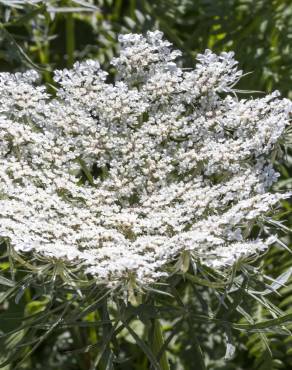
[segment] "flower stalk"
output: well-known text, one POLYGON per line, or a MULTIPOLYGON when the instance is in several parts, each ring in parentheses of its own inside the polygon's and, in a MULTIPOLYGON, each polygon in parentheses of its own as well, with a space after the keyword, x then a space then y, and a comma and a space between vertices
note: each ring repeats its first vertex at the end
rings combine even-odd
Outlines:
POLYGON ((156 318, 151 320, 151 328, 149 332, 149 341, 151 345, 151 348, 155 356, 159 356, 158 360, 161 368, 161 370, 170 370, 170 368, 167 356, 166 349, 163 350, 163 347, 164 345, 163 330, 161 325, 159 319, 156 318), (163 351, 161 354, 162 349, 163 351))

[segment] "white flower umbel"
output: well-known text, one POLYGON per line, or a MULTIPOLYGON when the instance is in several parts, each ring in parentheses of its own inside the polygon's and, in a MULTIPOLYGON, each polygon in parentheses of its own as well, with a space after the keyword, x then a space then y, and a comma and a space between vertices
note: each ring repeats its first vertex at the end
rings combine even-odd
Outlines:
POLYGON ((197 57, 198 63, 193 70, 184 70, 175 63, 180 51, 173 51, 161 32, 148 32, 146 36, 132 34, 120 36, 121 54, 111 62, 117 71, 115 83, 107 82, 107 75, 94 60, 75 64, 73 70, 55 71, 55 80, 60 86, 55 98, 48 96, 45 88, 37 86, 37 73, 33 71, 22 74, 0 73, 0 236, 9 240, 12 247, 19 253, 29 252, 47 259, 81 264, 84 271, 109 287, 134 279, 143 287, 166 275, 165 266, 186 253, 206 265, 217 269, 228 268, 240 259, 259 254, 273 242, 273 238, 262 235, 252 238, 247 231, 275 208, 287 194, 271 194, 268 190, 278 177, 271 164, 272 153, 276 151, 289 120, 291 101, 280 98, 277 92, 260 99, 239 99, 232 89, 242 74, 238 69, 232 53, 222 53, 218 56, 208 50, 197 57))

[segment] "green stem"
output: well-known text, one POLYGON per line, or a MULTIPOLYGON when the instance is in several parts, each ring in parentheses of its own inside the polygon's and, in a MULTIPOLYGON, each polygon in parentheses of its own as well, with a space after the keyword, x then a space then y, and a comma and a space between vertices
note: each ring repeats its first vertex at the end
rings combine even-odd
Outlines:
MULTIPOLYGON (((192 342, 193 354, 195 369, 198 370, 206 370, 204 359, 204 356, 201 347, 197 338, 195 334, 190 331, 189 330, 189 334, 192 342)), ((189 321, 190 323, 189 328, 193 327, 192 326, 192 324, 190 318, 189 321)))
POLYGON ((115 1, 114 10, 111 17, 113 17, 110 19, 114 20, 117 20, 123 16, 121 14, 123 2, 122 0, 117 0, 115 1))
MULTIPOLYGON (((161 325, 158 319, 153 319, 151 320, 152 326, 150 333, 150 338, 151 348, 153 352, 156 356, 158 355, 161 349, 164 344, 164 341, 162 329, 161 325)), ((159 363, 161 368, 161 370, 170 370, 170 369, 166 353, 164 350, 160 357, 159 363)))
MULTIPOLYGON (((80 329, 82 329, 83 328, 73 327, 71 331, 71 337, 72 337, 75 348, 77 350, 84 347, 85 344, 83 336, 80 329)), ((80 353, 76 355, 76 357, 80 370, 85 370, 89 369, 90 365, 90 362, 89 353, 85 352, 84 353, 80 353)))
MULTIPOLYGON (((45 41, 44 45, 39 45, 39 57, 42 67, 47 68, 48 68, 49 62, 49 41, 45 41)), ((51 77, 50 73, 48 70, 44 70, 43 74, 45 82, 50 83, 54 82, 53 81, 51 77)))
POLYGON ((67 63, 67 68, 71 68, 74 62, 75 39, 75 31, 73 14, 72 13, 68 13, 66 17, 66 43, 67 63))
POLYGON ((130 17, 134 20, 136 20, 135 10, 137 7, 136 0, 130 0, 130 17))
MULTIPOLYGON (((103 339, 107 338, 113 330, 113 326, 110 322, 110 317, 108 312, 107 301, 106 299, 105 299, 101 308, 98 308, 97 310, 99 317, 100 320, 108 322, 102 325, 102 335, 103 339)), ((109 344, 102 355, 99 365, 100 370, 106 370, 113 357, 113 352, 109 344)))

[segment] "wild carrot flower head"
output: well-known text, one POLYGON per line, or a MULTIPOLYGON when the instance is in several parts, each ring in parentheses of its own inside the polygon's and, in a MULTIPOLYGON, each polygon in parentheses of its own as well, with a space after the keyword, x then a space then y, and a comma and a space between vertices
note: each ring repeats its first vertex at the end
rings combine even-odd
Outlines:
POLYGON ((0 236, 8 239, 15 250, 20 253, 29 252, 46 259, 60 260, 73 264, 78 263, 84 271, 111 288, 133 277, 143 287, 167 275, 165 266, 186 253, 194 260, 216 269, 228 268, 237 261, 258 254, 274 241, 273 236, 257 235, 251 237, 249 231, 253 225, 262 223, 265 216, 270 213, 287 194, 268 192, 278 175, 273 169, 271 157, 278 147, 289 120, 291 101, 279 98, 278 91, 259 99, 239 99, 234 92, 234 86, 242 75, 231 52, 215 55, 209 50, 197 56, 197 64, 193 70, 182 69, 175 61, 181 55, 157 30, 144 36, 135 34, 122 35, 119 39, 121 48, 119 56, 111 61, 117 72, 115 83, 110 83, 98 62, 90 60, 75 64, 72 70, 55 71, 55 80, 59 87, 56 97, 50 97, 43 86, 37 85, 38 75, 34 71, 18 74, 0 73, 0 236))

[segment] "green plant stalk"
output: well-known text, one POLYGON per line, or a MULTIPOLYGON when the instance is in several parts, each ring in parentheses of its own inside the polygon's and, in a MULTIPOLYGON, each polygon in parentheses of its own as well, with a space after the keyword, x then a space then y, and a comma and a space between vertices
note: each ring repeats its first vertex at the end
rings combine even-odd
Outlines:
POLYGON ((67 67, 70 68, 73 66, 74 60, 75 40, 75 31, 73 14, 69 13, 66 17, 66 43, 67 63, 67 67))
POLYGON ((136 19, 135 10, 137 7, 136 0, 130 0, 130 17, 134 20, 136 19))
MULTIPOLYGON (((43 48, 41 47, 43 46, 39 45, 39 56, 40 62, 42 66, 48 66, 49 64, 49 43, 47 40, 43 48)), ((44 70, 43 74, 44 78, 44 80, 48 83, 52 83, 53 81, 51 77, 50 73, 48 70, 44 70)))
MULTIPOLYGON (((108 369, 108 363, 110 358, 113 354, 111 349, 109 345, 108 345, 103 354, 100 361, 99 365, 99 369, 104 370, 108 369)), ((107 303, 106 298, 103 303, 102 307, 97 309, 97 313, 100 320, 110 321, 109 313, 108 312, 107 303)), ((103 324, 102 327, 102 337, 104 338, 108 337, 109 333, 112 329, 112 325, 109 323, 107 324, 103 324)), ((98 331, 97 334, 98 336, 98 331)))
MULTIPOLYGON (((194 357, 193 355, 195 366, 196 364, 196 370, 206 370, 203 353, 201 347, 197 338, 196 335, 189 330, 189 335, 191 340, 192 346, 194 353, 194 357)), ((189 317, 189 324, 190 322, 189 328, 193 327, 192 326, 190 320, 191 320, 189 317)))
MULTIPOLYGON (((78 349, 84 347, 84 343, 85 344, 83 340, 82 335, 80 328, 76 327, 73 327, 71 331, 71 336, 73 340, 74 344, 76 348, 74 349, 78 349)), ((84 352, 84 353, 77 354, 76 358, 78 363, 78 366, 80 366, 80 370, 85 370, 89 369, 90 365, 90 362, 89 353, 84 352)))
POLYGON ((45 37, 41 37, 39 36, 43 36, 40 31, 36 30, 36 35, 35 33, 36 38, 36 42, 35 46, 38 51, 38 55, 39 61, 43 70, 42 74, 45 82, 49 84, 53 84, 53 80, 51 75, 51 71, 49 66, 50 60, 50 40, 49 36, 51 32, 50 30, 51 26, 50 16, 49 18, 48 14, 44 13, 45 17, 44 16, 45 27, 46 31, 44 33, 45 37))
POLYGON ((118 19, 122 17, 121 14, 123 2, 123 0, 116 0, 115 3, 113 13, 111 14, 111 18, 113 21, 117 21, 118 19))
MULTIPOLYGON (((162 331, 161 325, 158 319, 153 319, 151 320, 152 326, 152 330, 150 330, 150 334, 151 338, 149 338, 151 344, 151 348, 154 354, 157 355, 161 349, 164 344, 163 332, 162 331)), ((161 356, 159 362, 161 369, 162 370, 170 370, 170 369, 166 353, 166 351, 164 351, 161 356)))

